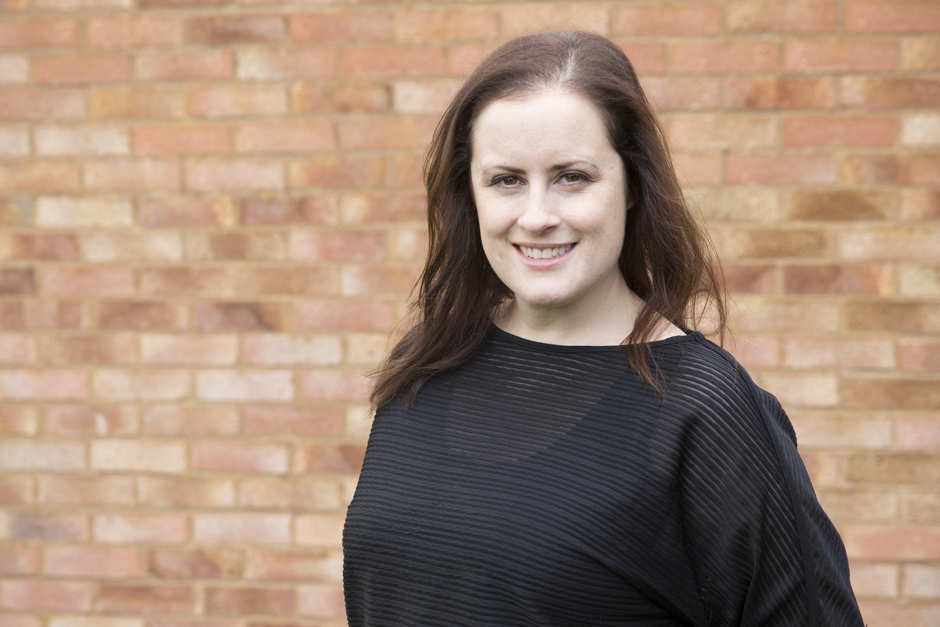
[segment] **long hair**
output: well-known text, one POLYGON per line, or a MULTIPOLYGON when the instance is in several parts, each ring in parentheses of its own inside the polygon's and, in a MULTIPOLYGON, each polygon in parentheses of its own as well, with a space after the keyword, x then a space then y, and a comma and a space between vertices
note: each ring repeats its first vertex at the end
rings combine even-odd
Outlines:
POLYGON ((628 287, 644 301, 624 344, 631 365, 656 388, 661 390, 648 344, 664 319, 680 327, 697 328, 706 304, 711 305, 712 330, 723 336, 725 321, 724 291, 712 261, 710 244, 687 207, 675 173, 664 134, 644 94, 630 61, 616 45, 599 35, 582 32, 536 34, 515 39, 493 51, 470 76, 452 100, 437 127, 424 164, 428 211, 429 250, 413 308, 418 323, 401 339, 374 373, 371 402, 378 409, 406 390, 413 401, 422 385, 432 376, 460 366, 473 356, 489 333, 496 308, 513 295, 488 264, 482 245, 470 174, 473 123, 484 108, 493 101, 554 87, 579 95, 594 103, 603 117, 610 142, 620 156, 626 170, 630 200, 619 267, 628 287))

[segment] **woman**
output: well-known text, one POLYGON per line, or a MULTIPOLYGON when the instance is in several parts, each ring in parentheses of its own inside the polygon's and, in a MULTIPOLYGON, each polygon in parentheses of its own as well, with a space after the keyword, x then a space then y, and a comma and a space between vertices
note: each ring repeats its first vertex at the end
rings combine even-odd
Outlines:
POLYGON ((427 162, 430 249, 416 305, 421 321, 397 344, 377 374, 372 396, 377 412, 357 492, 346 521, 344 578, 349 625, 593 625, 680 626, 861 625, 841 540, 818 503, 796 449, 793 429, 776 399, 756 386, 732 357, 694 331, 703 302, 711 301, 712 327, 724 328, 722 297, 708 257, 706 241, 685 206, 661 132, 626 56, 607 39, 585 33, 550 33, 516 39, 493 52, 459 90, 437 129, 427 162))

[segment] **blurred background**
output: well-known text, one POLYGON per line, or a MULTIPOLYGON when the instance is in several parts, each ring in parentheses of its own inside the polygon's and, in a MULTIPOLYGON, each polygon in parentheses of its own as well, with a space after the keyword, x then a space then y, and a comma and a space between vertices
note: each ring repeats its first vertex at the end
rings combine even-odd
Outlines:
POLYGON ((940 626, 940 75, 940 4, 934 0, 709 0, 578 2, 394 2, 343 0, 0 0, 0 623, 5 627, 335 627, 343 625, 341 531, 370 428, 365 372, 377 364, 404 309, 425 249, 421 159, 438 117, 460 82, 488 51, 509 38, 535 30, 587 29, 618 41, 635 64, 671 138, 680 178, 719 249, 734 302, 732 351, 787 408, 820 499, 840 530, 851 560, 853 584, 869 626, 940 626))

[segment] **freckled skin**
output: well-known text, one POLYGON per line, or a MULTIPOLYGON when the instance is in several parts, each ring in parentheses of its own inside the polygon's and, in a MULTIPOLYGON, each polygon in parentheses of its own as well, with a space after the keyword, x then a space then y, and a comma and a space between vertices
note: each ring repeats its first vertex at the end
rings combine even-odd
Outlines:
POLYGON ((484 251, 493 269, 516 297, 499 314, 495 323, 507 331, 533 340, 572 345, 618 344, 630 333, 635 315, 642 302, 626 285, 618 267, 625 226, 628 188, 623 163, 608 138, 599 110, 584 97, 557 89, 546 89, 517 98, 496 100, 483 109, 473 126, 471 174, 484 251), (531 260, 524 255, 523 248, 570 247, 569 251, 553 259, 531 260))

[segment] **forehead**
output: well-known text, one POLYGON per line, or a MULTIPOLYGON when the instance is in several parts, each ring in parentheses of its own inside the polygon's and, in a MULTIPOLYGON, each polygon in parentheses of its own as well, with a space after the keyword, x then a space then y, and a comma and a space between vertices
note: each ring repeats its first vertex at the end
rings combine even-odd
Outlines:
POLYGON ((477 160, 493 153, 500 155, 508 153, 536 156, 539 152, 605 152, 613 150, 601 112, 597 106, 583 96, 567 91, 556 89, 545 89, 513 97, 498 99, 485 106, 473 123, 471 136, 473 159, 477 160))

